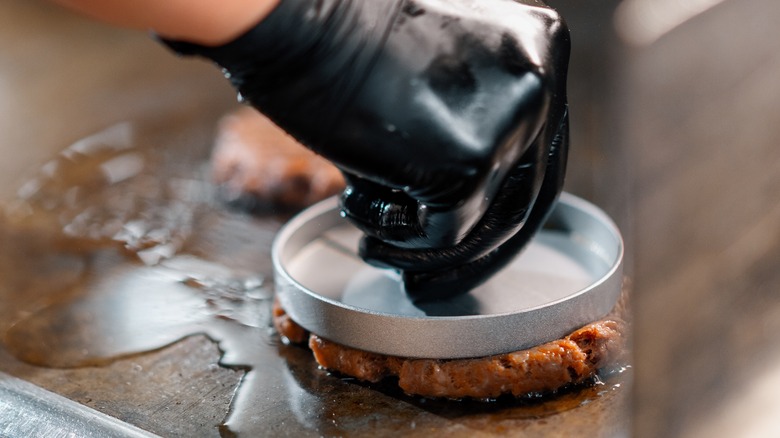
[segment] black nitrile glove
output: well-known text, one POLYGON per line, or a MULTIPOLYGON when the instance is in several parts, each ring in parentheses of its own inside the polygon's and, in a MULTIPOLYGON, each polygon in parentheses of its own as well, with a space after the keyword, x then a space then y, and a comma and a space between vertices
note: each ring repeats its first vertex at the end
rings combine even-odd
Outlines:
POLYGON ((220 64, 243 98, 308 147, 335 163, 345 173, 348 184, 342 198, 342 212, 366 234, 360 246, 361 256, 371 264, 403 270, 407 293, 418 299, 434 299, 468 291, 492 275, 516 255, 542 225, 562 188, 568 144, 568 121, 565 90, 569 46, 568 31, 557 13, 535 0, 282 0, 279 6, 257 26, 230 43, 214 48, 166 40, 178 53, 203 55, 220 64))

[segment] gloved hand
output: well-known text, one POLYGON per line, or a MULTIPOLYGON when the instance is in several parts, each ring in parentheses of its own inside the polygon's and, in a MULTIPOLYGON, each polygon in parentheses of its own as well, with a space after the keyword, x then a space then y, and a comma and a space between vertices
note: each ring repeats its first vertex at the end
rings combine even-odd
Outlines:
POLYGON ((407 293, 419 299, 434 299, 468 291, 504 266, 539 229, 561 190, 568 146, 568 121, 565 88, 569 46, 568 31, 557 13, 534 0, 282 0, 273 12, 247 33, 222 47, 207 47, 176 41, 165 42, 179 53, 206 56, 220 65, 243 98, 308 147, 335 163, 345 174, 348 186, 342 197, 342 213, 364 232, 360 255, 371 264, 402 270, 407 293))

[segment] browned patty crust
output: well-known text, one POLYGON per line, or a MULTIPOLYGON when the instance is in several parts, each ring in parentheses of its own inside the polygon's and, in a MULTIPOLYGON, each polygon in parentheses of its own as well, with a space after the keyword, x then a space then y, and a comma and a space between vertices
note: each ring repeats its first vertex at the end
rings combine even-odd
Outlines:
POLYGON ((303 207, 340 192, 345 184, 340 171, 326 160, 308 150, 254 109, 245 107, 228 114, 220 121, 212 155, 212 176, 215 181, 225 187, 229 197, 234 198, 249 196, 274 204, 292 207, 303 207))
POLYGON ((293 321, 279 303, 278 300, 275 300, 272 311, 272 317, 274 326, 279 334, 291 343, 301 344, 307 340, 310 334, 302 327, 293 321))
MULTIPOLYGON (((621 299, 615 310, 605 319, 586 325, 563 338, 524 350, 480 358, 443 360, 404 358, 368 352, 344 346, 310 333, 308 343, 318 363, 324 368, 366 381, 375 382, 391 376, 397 377, 399 385, 406 393, 430 397, 490 399, 503 395, 522 396, 533 393, 551 392, 570 384, 580 383, 595 376, 599 369, 614 363, 624 354, 626 325, 621 317, 625 300, 621 299)), ((290 319, 277 302, 274 308, 274 323, 280 334, 292 342, 301 343, 306 339, 307 332, 290 319)))

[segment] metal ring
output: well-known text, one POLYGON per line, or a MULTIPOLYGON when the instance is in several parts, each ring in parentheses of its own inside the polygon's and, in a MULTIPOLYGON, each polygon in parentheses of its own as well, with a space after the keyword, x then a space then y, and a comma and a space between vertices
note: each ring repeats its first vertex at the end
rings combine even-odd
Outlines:
POLYGON ((361 233, 340 216, 337 198, 330 198, 305 210, 286 224, 277 236, 272 251, 277 297, 289 316, 304 328, 334 342, 362 350, 401 357, 444 358, 479 357, 519 350, 560 338, 582 326, 603 317, 612 309, 620 294, 622 283, 623 242, 618 228, 608 216, 594 205, 572 195, 563 193, 544 227, 521 254, 506 268, 485 284, 465 295, 444 301, 416 306, 407 297, 396 273, 368 266, 356 254, 361 233))

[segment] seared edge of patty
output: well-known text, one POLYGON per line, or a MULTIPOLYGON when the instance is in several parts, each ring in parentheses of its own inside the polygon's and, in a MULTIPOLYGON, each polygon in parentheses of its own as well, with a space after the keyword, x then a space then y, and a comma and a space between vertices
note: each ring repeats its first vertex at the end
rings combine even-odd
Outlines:
POLYGON ((508 394, 517 397, 535 393, 551 392, 568 385, 580 383, 595 376, 600 369, 616 363, 625 358, 627 325, 623 317, 627 312, 627 299, 625 291, 612 312, 604 319, 586 325, 563 338, 524 350, 480 358, 458 359, 423 359, 403 358, 364 351, 344 346, 308 332, 291 320, 278 303, 274 303, 274 325, 281 336, 289 342, 302 343, 308 338, 308 343, 318 364, 324 368, 365 381, 376 382, 388 377, 397 377, 399 386, 408 394, 457 399, 466 398, 489 399, 508 394))

